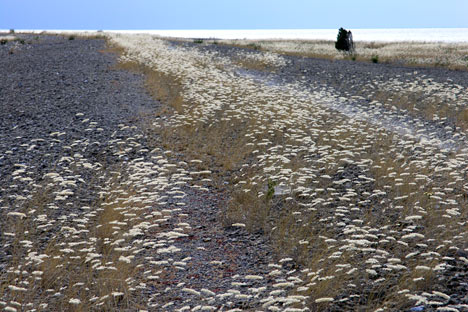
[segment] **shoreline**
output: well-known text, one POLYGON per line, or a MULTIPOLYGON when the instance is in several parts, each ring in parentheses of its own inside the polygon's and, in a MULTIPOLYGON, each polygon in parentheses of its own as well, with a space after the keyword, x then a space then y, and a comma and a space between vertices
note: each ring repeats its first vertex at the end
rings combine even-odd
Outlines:
MULTIPOLYGON (((359 41, 355 40, 355 49, 352 53, 337 51, 334 46, 334 40, 322 40, 318 39, 312 40, 278 39, 223 39, 196 37, 188 38, 162 37, 154 34, 154 38, 171 41, 192 42, 200 44, 222 44, 275 53, 282 55, 333 60, 346 60, 362 62, 384 63, 414 67, 433 67, 457 70, 468 71, 468 42, 419 41, 359 41)), ((50 35, 96 38, 103 38, 107 36, 118 35, 120 31, 112 32, 84 32, 69 31, 61 33, 50 33, 50 35)), ((144 33, 137 34, 132 31, 127 32, 139 36, 149 35, 144 33)), ((43 33, 38 31, 36 35, 43 33)), ((4 33, 11 36, 12 34, 4 33)))
MULTIPOLYGON (((179 38, 194 39, 204 38, 208 40, 216 39, 223 40, 240 40, 242 39, 259 40, 327 40, 332 41, 336 39, 337 29, 264 29, 224 30, 209 30, 205 29, 191 30, 28 30, 24 30, 17 30, 18 33, 24 32, 37 33, 43 32, 48 33, 101 33, 144 34, 157 35, 171 39, 179 38), (278 33, 272 37, 271 33, 278 33), (298 38, 297 33, 301 34, 298 38), (237 33, 242 32, 242 34, 237 33)), ((389 29, 351 29, 355 35, 356 42, 370 42, 374 41, 399 42, 435 42, 468 43, 468 38, 466 35, 468 28, 393 28, 389 29), (442 38, 437 40, 427 38, 433 36, 433 31, 440 32, 442 38), (454 32, 460 32, 459 39, 443 39, 443 37, 448 38, 454 32), (380 36, 393 36, 391 39, 381 40, 380 36), (405 36, 400 35, 402 31, 405 31, 405 36)), ((8 28, 0 31, 1 32, 9 32, 8 28)))

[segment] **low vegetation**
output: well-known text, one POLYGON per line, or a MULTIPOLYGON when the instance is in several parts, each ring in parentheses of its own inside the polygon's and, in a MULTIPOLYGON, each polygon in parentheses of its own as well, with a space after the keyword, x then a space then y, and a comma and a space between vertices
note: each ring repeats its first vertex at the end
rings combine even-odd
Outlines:
MULTIPOLYGON (((258 301, 261 309, 299 311, 348 310, 381 311, 401 311, 417 306, 430 306, 455 311, 466 309, 467 305, 454 305, 452 301, 460 284, 453 274, 465 272, 468 266, 467 192, 468 158, 466 128, 462 127, 466 105, 464 90, 450 82, 439 84, 418 77, 411 85, 402 77, 383 84, 377 81, 362 88, 372 99, 370 106, 362 107, 322 86, 312 89, 298 81, 290 84, 271 84, 249 75, 250 69, 275 71, 288 64, 288 60, 273 51, 301 54, 308 43, 291 44, 274 41, 258 43, 258 50, 272 50, 254 55, 241 52, 232 59, 199 49, 175 45, 150 35, 113 35, 108 38, 113 51, 121 54, 120 67, 145 73, 147 90, 165 105, 145 125, 146 140, 153 150, 145 149, 125 132, 129 125, 119 125, 109 146, 110 153, 125 159, 130 151, 143 152, 146 158, 124 160, 114 168, 104 168, 81 157, 78 151, 90 143, 86 138, 74 143, 72 156, 56 162, 54 170, 41 177, 42 184, 27 177, 28 168, 20 164, 12 176, 32 190, 27 196, 18 195, 2 205, 8 219, 2 233, 13 256, 1 276, 0 291, 2 308, 12 311, 36 307, 46 310, 52 307, 71 311, 145 309, 167 309, 173 302, 158 306, 159 292, 144 301, 140 295, 150 287, 171 288, 159 282, 166 272, 159 267, 175 260, 180 250, 172 244, 190 229, 179 209, 185 205, 181 186, 198 179, 212 188, 227 190, 231 198, 220 219, 226 227, 240 227, 266 235, 276 250, 277 263, 271 263, 271 272, 255 272, 251 279, 275 279, 274 287, 260 301, 258 293, 266 290, 245 287, 235 292, 239 300, 258 301), (459 123, 458 129, 439 127, 440 133, 431 133, 423 122, 405 123, 404 119, 397 126, 382 122, 392 118, 393 105, 404 105, 409 114, 429 117, 442 125, 451 117, 459 123), (93 204, 76 206, 67 199, 79 190, 78 173, 89 172, 95 188, 93 204), (54 219, 54 211, 64 206, 71 212, 58 221, 54 219), (276 269, 293 260, 295 265, 285 274, 276 269), (173 152, 184 158, 175 163, 169 157, 173 152), (178 224, 175 229, 167 227, 168 219, 178 224), (43 233, 53 233, 52 240, 43 233)), ((383 44, 365 56, 367 61, 377 54, 379 63, 397 57, 388 53, 392 44, 383 44)), ((322 42, 313 54, 342 59, 331 43, 322 42)), ((204 289, 213 302, 234 293, 219 294, 204 289)), ((188 295, 200 296, 202 290, 183 288, 188 295)), ((190 260, 176 261, 181 271, 190 260)), ((51 133, 51 139, 60 142, 61 133, 51 133)), ((90 122, 89 118, 79 115, 81 124, 90 122)), ((99 131, 93 123, 89 131, 99 131)), ((209 190, 191 182, 199 190, 209 190)))
MULTIPOLYGON (((187 48, 168 47, 165 41, 146 36, 114 36, 111 41, 124 48, 122 63, 142 64, 171 86, 166 102, 172 109, 164 113, 152 126, 153 131, 161 136, 164 147, 184 153, 188 158, 197 157, 208 168, 217 174, 212 177, 215 185, 228 185, 233 198, 225 212, 224 224, 243 224, 252 231, 263 231, 272 241, 280 255, 292 257, 302 268, 300 282, 287 292, 304 296, 308 307, 318 311, 334 305, 372 310, 400 310, 431 301, 445 306, 451 294, 439 294, 451 267, 463 267, 468 260, 459 254, 466 253, 466 198, 467 186, 464 182, 468 163, 466 150, 456 144, 444 147, 430 138, 422 138, 418 126, 405 136, 386 126, 366 119, 366 112, 352 116, 344 114, 328 103, 345 101, 329 91, 307 92, 299 83, 279 86, 262 84, 246 76, 233 74, 230 61, 215 54, 187 48)), ((261 42, 262 50, 277 47, 282 43, 261 42)), ((454 139, 467 140, 464 132, 457 132, 454 139)), ((286 61, 277 56, 279 66, 286 61)), ((301 310, 302 303, 292 304, 301 310)))
POLYGON ((355 60, 369 62, 369 60, 373 61, 374 57, 378 58, 379 62, 400 64, 414 66, 431 66, 446 67, 452 69, 468 70, 468 44, 464 43, 447 43, 437 42, 433 43, 413 42, 366 42, 354 41, 354 53, 350 55, 338 51, 335 47, 335 42, 331 41, 317 40, 220 40, 219 43, 245 47, 253 45, 260 47, 264 51, 269 51, 281 54, 332 59, 344 59, 355 58, 355 60))

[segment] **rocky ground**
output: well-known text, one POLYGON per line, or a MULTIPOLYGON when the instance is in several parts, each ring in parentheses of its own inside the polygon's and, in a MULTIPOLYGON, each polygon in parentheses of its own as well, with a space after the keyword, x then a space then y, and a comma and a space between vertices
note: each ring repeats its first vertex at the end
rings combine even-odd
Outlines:
MULTIPOLYGON (((0 148, 0 199, 2 227, 0 259, 2 281, 0 305, 19 311, 42 307, 46 310, 60 310, 63 303, 52 298, 55 292, 45 295, 40 287, 27 280, 10 279, 8 275, 21 262, 20 258, 34 252, 41 254, 51 247, 47 242, 57 237, 71 218, 83 218, 88 212, 99 208, 102 201, 100 194, 106 186, 102 178, 118 167, 123 175, 127 165, 137 159, 155 161, 168 154, 165 150, 150 153, 143 131, 145 118, 160 107, 143 89, 143 76, 116 69, 116 55, 106 52, 105 40, 77 38, 73 40, 60 36, 21 36, 24 43, 15 40, 0 47, 0 67, 4 75, 0 82, 0 148), (32 228, 40 225, 38 215, 50 220, 41 232, 32 235, 32 230, 16 221, 30 219, 32 228), (132 139, 134 146, 119 154, 115 150, 115 138, 132 139), (50 173, 65 177, 70 184, 44 185, 50 173), (14 285, 28 291, 27 301, 21 290, 15 291, 14 285), (64 193, 66 198, 57 198, 57 193, 71 189, 70 193, 64 193), (32 242, 17 246, 19 240, 32 242), (63 163, 74 162, 73 168, 63 163)), ((262 236, 248 233, 241 228, 222 228, 218 216, 228 196, 221 190, 209 189, 202 191, 183 186, 179 191, 183 198, 167 200, 167 209, 177 201, 183 201, 181 217, 163 220, 165 228, 176 227, 182 220, 193 228, 185 236, 167 239, 183 252, 168 261, 166 255, 148 252, 146 256, 154 256, 163 279, 144 289, 140 295, 155 298, 154 302, 149 303, 150 310, 168 311, 183 307, 187 300, 195 306, 209 306, 211 295, 228 293, 218 301, 217 308, 229 301, 233 307, 249 307, 251 299, 242 297, 228 299, 242 292, 234 290, 239 287, 272 285, 274 280, 242 280, 243 276, 277 270, 268 266, 273 257, 262 236), (186 270, 170 262, 190 258, 190 268, 186 270), (181 289, 213 289, 195 296, 181 289), (231 285, 238 280, 241 286, 231 285)), ((161 191, 159 197, 175 196, 161 191)), ((61 287, 72 287, 66 283, 61 287)))
MULTIPOLYGON (((457 122, 457 118, 449 115, 445 118, 434 117, 417 110, 412 111, 398 105, 402 100, 397 93, 414 93, 408 100, 419 103, 420 107, 426 107, 437 101, 440 111, 435 110, 434 114, 440 114, 444 105, 461 104, 461 111, 466 110, 468 106, 468 71, 455 71, 442 68, 401 66, 397 64, 376 64, 342 60, 333 61, 284 55, 288 66, 282 66, 278 69, 267 67, 261 70, 247 67, 237 73, 242 76, 250 76, 262 83, 279 86, 300 81, 302 89, 311 91, 327 89, 346 99, 346 104, 329 103, 334 110, 352 118, 361 115, 367 116, 362 120, 381 126, 390 131, 405 135, 409 134, 422 140, 435 138, 439 147, 450 151, 458 151, 466 147, 466 134, 463 130, 466 121, 457 122), (387 93, 379 95, 378 90, 387 90, 388 84, 394 88, 387 93), (398 88, 391 81, 395 81, 411 87, 398 88), (376 99, 386 104, 379 107, 375 107, 376 99), (440 93, 433 93, 434 89, 439 89, 440 93)), ((439 277, 440 291, 452 294, 451 298, 445 298, 447 307, 436 304, 420 304, 407 309, 411 311, 456 311, 468 311, 468 303, 467 262, 454 260, 468 258, 468 249, 450 252, 450 269, 439 277)), ((187 42, 183 43, 174 41, 173 45, 184 45, 188 47, 205 51, 215 51, 220 55, 235 59, 246 53, 259 54, 263 52, 249 49, 211 44, 203 45, 187 42)), ((328 308, 333 311, 358 310, 359 302, 336 302, 328 308)), ((360 171, 358 167, 349 166, 334 180, 344 178, 356 181, 360 171)), ((378 207, 378 201, 373 204, 378 207)))
MULTIPOLYGON (((225 190, 214 188, 209 182, 209 173, 199 170, 196 160, 188 161, 181 155, 155 145, 145 129, 152 116, 163 105, 150 98, 143 86, 144 76, 116 69, 117 56, 107 51, 105 40, 52 36, 17 35, 23 41, 10 41, 0 46, 0 68, 4 76, 0 81, 0 264, 0 307, 7 311, 111 310, 190 311, 239 311, 243 310, 304 311, 311 303, 289 291, 301 284, 300 268, 290 259, 275 255, 262 233, 248 233, 241 224, 223 227, 220 215, 230 197, 225 190), (119 275, 115 284, 107 282, 112 274, 119 275), (66 274, 61 268, 76 274, 66 274)), ((253 75, 263 82, 279 84, 300 80, 304 87, 322 85, 338 91, 344 97, 363 96, 353 102, 360 110, 370 106, 364 86, 387 82, 396 77, 405 77, 410 82, 421 76, 443 84, 448 78, 464 88, 468 87, 468 73, 433 69, 414 69, 404 67, 288 57, 291 64, 277 72, 250 70, 238 74, 253 75)), ((444 304, 454 306, 468 304, 467 264, 454 260, 454 270, 443 278, 446 288, 439 291, 455 294, 444 304)), ((440 130, 456 125, 449 120, 442 124, 420 117, 430 133, 439 133, 440 142, 458 143, 449 132, 440 130)), ((225 56, 235 58, 237 48, 212 45, 196 47, 215 50, 225 56)), ((353 309, 352 303, 337 304, 331 310, 353 309)), ((422 305, 413 311, 435 310, 438 306, 422 305)), ((402 119, 403 112, 396 112, 389 124, 402 119)), ((411 130, 411 123, 403 121, 403 125, 411 130)))
MULTIPOLYGON (((105 46, 104 40, 73 40, 60 36, 36 36, 20 35, 18 41, 11 41, 0 47, 2 75, 0 91, 1 115, 0 131, 1 151, 0 164, 2 232, 0 257, 2 277, 2 306, 24 311, 45 303, 44 309, 59 309, 52 305, 48 308, 49 298, 39 293, 43 291, 23 280, 23 286, 28 285, 29 302, 22 302, 20 294, 8 290, 10 279, 7 272, 25 256, 32 253, 42 254, 50 241, 56 237, 69 216, 82 216, 86 211, 82 207, 95 207, 99 199, 98 193, 102 184, 96 170, 118 165, 122 158, 128 159, 136 154, 122 156, 111 153, 109 143, 119 124, 137 125, 141 113, 155 110, 159 105, 144 93, 141 83, 143 77, 130 73, 111 69, 116 63, 115 56, 101 51, 105 46), (62 180, 55 185, 45 183, 49 174, 58 176, 62 180), (65 165, 75 159, 81 160, 81 164, 72 168, 65 165), (29 220, 22 222, 24 216, 12 217, 20 211, 26 213, 29 220), (29 241, 24 248, 17 247, 18 241, 29 241), (37 228, 42 230, 33 234, 31 230, 37 228), (53 204, 56 199, 58 205, 53 204)), ((129 134, 134 135, 139 132, 133 127, 129 134)))
MULTIPOLYGON (((458 97, 462 103, 467 101, 468 79, 468 71, 429 67, 413 67, 394 64, 377 64, 344 60, 329 60, 283 55, 288 64, 272 71, 248 68, 238 74, 251 76, 264 83, 275 85, 285 85, 289 83, 300 82, 303 88, 310 91, 327 89, 344 98, 348 99, 348 105, 333 105, 336 110, 353 117, 361 113, 368 113, 375 115, 378 123, 386 123, 388 128, 392 130, 401 125, 409 129, 414 128, 413 124, 421 121, 423 129, 433 137, 435 132, 441 141, 451 139, 450 134, 444 128, 449 126, 454 129, 460 125, 452 115, 442 121, 433 118, 422 111, 410 110, 403 104, 398 107, 397 102, 403 102, 401 98, 396 97, 401 93, 413 93, 406 101, 417 103, 423 107, 436 101, 441 111, 443 104, 454 102, 454 98, 439 98, 445 96, 444 92, 463 95, 458 97), (385 104, 381 109, 375 107, 375 99, 385 104), (441 87, 440 93, 432 92, 441 87), (400 87, 407 84, 408 88, 400 87), (399 86, 391 83, 398 82, 399 86), (388 120, 383 120, 383 115, 388 120)), ((174 45, 181 45, 206 51, 215 51, 220 55, 238 59, 244 52, 254 55, 263 53, 257 50, 215 44, 205 45, 173 41, 174 45)), ((467 109, 465 104, 462 109, 467 109)), ((440 114, 437 110, 433 113, 440 114)))

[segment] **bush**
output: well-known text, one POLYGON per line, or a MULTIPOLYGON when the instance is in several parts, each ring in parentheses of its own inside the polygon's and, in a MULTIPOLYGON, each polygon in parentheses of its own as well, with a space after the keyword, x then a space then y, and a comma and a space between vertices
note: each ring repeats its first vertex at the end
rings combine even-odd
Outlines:
POLYGON ((340 28, 337 36, 337 40, 335 43, 335 47, 337 50, 344 51, 352 51, 354 48, 353 40, 351 31, 347 31, 346 29, 342 28, 340 28))
POLYGON ((267 201, 271 200, 273 198, 275 191, 275 187, 277 184, 278 183, 269 179, 268 182, 266 198, 267 201))
POLYGON ((378 63, 379 62, 379 58, 378 55, 373 55, 371 59, 373 63, 378 63))
POLYGON ((70 35, 68 38, 68 40, 74 40, 75 38, 75 36, 74 35, 70 35))
POLYGON ((253 43, 251 43, 247 45, 247 47, 255 50, 256 51, 260 50, 261 48, 261 46, 257 44, 253 43))
POLYGON ((203 40, 201 39, 195 39, 193 42, 197 44, 202 44, 203 42, 203 40))

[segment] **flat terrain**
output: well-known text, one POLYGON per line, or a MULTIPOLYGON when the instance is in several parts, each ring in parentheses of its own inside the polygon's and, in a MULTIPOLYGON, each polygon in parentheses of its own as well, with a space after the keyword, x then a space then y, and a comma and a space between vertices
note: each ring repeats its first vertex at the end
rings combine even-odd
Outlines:
POLYGON ((10 311, 112 310, 193 311, 468 311, 468 233, 467 229, 468 155, 468 72, 434 68, 413 68, 394 65, 288 56, 226 45, 159 40, 148 36, 115 35, 104 38, 19 35, 0 46, 0 67, 5 76, 0 82, 0 308, 10 311))
MULTIPOLYGON (((6 74, 0 89, 1 111, 0 145, 1 217, 2 241, 0 255, 2 306, 22 310, 37 308, 47 311, 53 310, 154 309, 173 300, 183 303, 190 294, 181 290, 188 287, 208 288, 226 292, 241 273, 269 271, 268 261, 272 256, 262 237, 234 228, 225 229, 216 221, 226 197, 221 191, 199 190, 188 187, 186 182, 199 175, 195 167, 179 161, 176 155, 152 145, 144 135, 145 123, 162 106, 150 97, 143 89, 143 76, 116 69, 116 56, 106 50, 105 40, 68 39, 60 36, 23 36, 27 43, 15 45, 13 54, 8 53, 12 43, 2 48, 1 67, 6 74), (118 251, 104 249, 107 239, 112 246, 128 241, 132 247, 125 247, 118 251), (166 239, 155 241, 158 228, 171 229, 166 239), (132 261, 132 268, 122 267, 119 262, 126 264, 126 254, 132 261), (110 204, 125 201, 121 208, 106 209, 110 204), (116 222, 113 233, 99 230, 116 222), (133 232, 142 221, 145 232, 133 232), (127 204, 131 196, 139 197, 134 204, 127 204), (183 250, 172 257, 173 250, 183 250)), ((205 303, 207 294, 202 297, 193 300, 205 303)), ((170 310, 169 306, 157 310, 170 310)))

